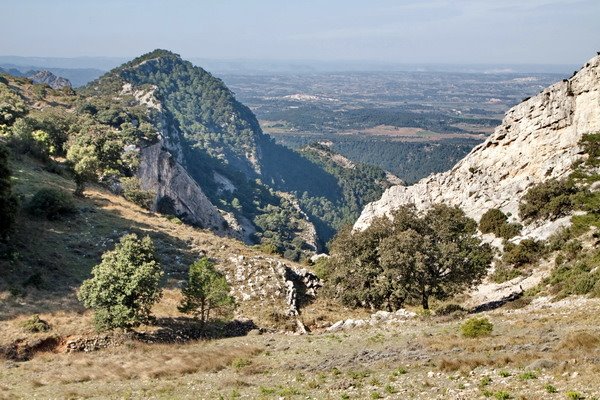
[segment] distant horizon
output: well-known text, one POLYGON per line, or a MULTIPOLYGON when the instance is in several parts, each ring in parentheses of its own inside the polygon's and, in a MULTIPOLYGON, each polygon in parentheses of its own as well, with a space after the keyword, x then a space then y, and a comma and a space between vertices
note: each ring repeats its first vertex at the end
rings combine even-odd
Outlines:
POLYGON ((341 62, 366 61, 370 63, 445 65, 569 65, 583 63, 600 49, 600 2, 596 0, 505 0, 501 2, 476 0, 376 0, 367 4, 360 0, 307 0, 300 2, 283 2, 276 0, 243 1, 177 0, 106 0, 102 1, 42 0, 8 0, 3 8, 3 22, 0 26, 0 53, 26 57, 92 58, 97 57, 126 58, 159 48, 169 49, 188 59, 226 60, 231 62, 254 60, 341 62))
MULTIPOLYGON (((296 59, 225 58, 210 58, 181 55, 182 58, 208 70, 212 67, 222 72, 234 72, 238 68, 240 72, 249 71, 277 72, 281 71, 292 72, 292 67, 301 67, 297 72, 350 72, 396 72, 450 72, 483 73, 558 73, 571 72, 574 68, 578 68, 595 55, 595 53, 578 64, 560 63, 461 63, 429 62, 396 62, 364 59, 342 60, 296 59)), ((127 57, 113 56, 78 56, 64 57, 42 56, 0 55, 0 64, 24 68, 29 67, 37 67, 75 69, 95 69, 103 71, 107 71, 139 56, 146 52, 127 57)))

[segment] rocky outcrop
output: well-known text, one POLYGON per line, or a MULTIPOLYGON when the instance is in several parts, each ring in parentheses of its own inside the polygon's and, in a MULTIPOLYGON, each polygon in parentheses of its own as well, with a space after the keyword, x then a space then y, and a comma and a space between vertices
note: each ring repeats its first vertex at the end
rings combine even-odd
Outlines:
POLYGON ((141 159, 138 174, 143 189, 156 193, 154 209, 169 214, 176 215, 184 221, 210 230, 221 235, 235 236, 230 230, 228 224, 218 210, 210 201, 197 183, 186 170, 167 149, 162 141, 141 150, 141 159))
POLYGON ((468 216, 478 220, 484 212, 491 208, 499 208, 517 220, 519 199, 531 186, 549 179, 564 177, 570 173, 572 164, 584 156, 578 144, 583 135, 600 131, 600 55, 591 60, 571 78, 550 86, 537 95, 520 103, 507 112, 502 123, 486 141, 475 148, 450 171, 430 176, 409 187, 394 186, 385 191, 381 199, 366 206, 354 227, 361 230, 369 226, 374 218, 390 214, 395 209, 403 205, 412 203, 420 210, 424 210, 434 203, 444 203, 462 208, 468 216))
POLYGON ((318 277, 306 269, 293 268, 277 259, 266 257, 248 257, 240 255, 232 257, 228 260, 233 268, 224 270, 227 279, 232 287, 232 294, 239 302, 254 300, 258 300, 262 302, 269 300, 279 304, 283 300, 286 307, 285 314, 292 316, 297 316, 302 306, 316 297, 317 291, 322 285, 318 277))
POLYGON ((54 89, 61 89, 65 87, 72 87, 71 82, 64 78, 55 75, 48 71, 45 70, 41 71, 33 71, 26 76, 35 83, 41 84, 45 84, 49 86, 54 89))
POLYGON ((166 214, 175 215, 187 223, 211 230, 218 235, 236 238, 248 243, 252 243, 251 236, 255 231, 251 223, 247 220, 238 220, 233 215, 220 211, 208 198, 197 181, 189 174, 185 161, 182 135, 177 129, 167 124, 162 105, 154 94, 156 87, 151 85, 149 89, 143 90, 135 88, 129 83, 122 86, 121 94, 131 95, 141 104, 156 112, 161 126, 166 127, 159 135, 159 141, 140 150, 140 163, 137 173, 142 189, 155 193, 155 198, 152 209, 166 214))
POLYGON ((416 316, 416 313, 404 309, 400 309, 394 312, 382 311, 378 311, 370 316, 368 319, 347 319, 338 321, 329 327, 326 331, 332 332, 364 326, 371 326, 383 324, 397 324, 402 323, 416 316))

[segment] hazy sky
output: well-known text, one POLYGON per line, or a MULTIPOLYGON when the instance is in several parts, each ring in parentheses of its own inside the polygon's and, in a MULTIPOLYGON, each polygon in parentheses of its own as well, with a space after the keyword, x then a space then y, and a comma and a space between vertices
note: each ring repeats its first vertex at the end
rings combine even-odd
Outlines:
POLYGON ((71 57, 78 56, 135 56, 156 48, 167 48, 190 58, 277 60, 365 60, 404 63, 522 63, 581 64, 600 50, 600 0, 283 0, 97 0, 2 0, 2 21, 0 25, 0 55, 71 57))

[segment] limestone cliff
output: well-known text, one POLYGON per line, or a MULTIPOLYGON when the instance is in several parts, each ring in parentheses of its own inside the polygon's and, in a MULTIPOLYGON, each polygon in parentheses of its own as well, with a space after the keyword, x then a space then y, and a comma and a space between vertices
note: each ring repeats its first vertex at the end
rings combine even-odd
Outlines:
POLYGON ((444 173, 432 175, 411 186, 393 186, 385 192, 380 200, 367 205, 355 225, 355 229, 365 229, 375 217, 386 215, 401 205, 413 203, 422 211, 435 202, 458 206, 469 216, 477 220, 490 208, 498 207, 517 220, 519 200, 531 186, 549 179, 563 177, 569 174, 573 162, 584 156, 578 144, 583 135, 600 131, 600 55, 591 60, 571 78, 555 84, 512 108, 506 114, 502 123, 486 141, 475 148, 451 170, 444 173))
POLYGON ((26 76, 30 79, 35 83, 46 84, 54 89, 61 89, 64 87, 70 87, 72 86, 70 81, 62 77, 57 76, 54 74, 46 70, 41 71, 32 71, 26 76))

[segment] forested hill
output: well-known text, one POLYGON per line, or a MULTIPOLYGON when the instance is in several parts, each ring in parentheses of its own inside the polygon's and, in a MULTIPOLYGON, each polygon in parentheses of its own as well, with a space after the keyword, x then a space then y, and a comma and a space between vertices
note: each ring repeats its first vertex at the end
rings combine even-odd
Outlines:
POLYGON ((320 155, 292 150, 277 143, 262 131, 253 113, 236 99, 222 81, 169 51, 156 50, 114 69, 77 91, 50 91, 27 80, 7 76, 6 95, 9 102, 23 102, 27 105, 6 130, 16 148, 39 155, 43 160, 65 158, 81 193, 87 182, 98 182, 144 206, 224 236, 236 237, 250 244, 259 244, 293 259, 305 258, 324 245, 342 225, 354 222, 362 205, 381 195, 383 171, 370 172, 363 166, 356 170, 341 169, 327 160, 335 154, 320 155), (36 139, 43 132, 49 137, 47 142, 36 139))
POLYGON ((203 149, 211 156, 221 159, 247 174, 252 171, 260 172, 258 145, 262 132, 254 114, 245 106, 236 100, 233 94, 222 81, 201 68, 181 59, 177 54, 164 50, 156 50, 137 58, 111 71, 82 89, 81 93, 88 96, 117 94, 123 91, 123 86, 129 84, 136 88, 153 89, 153 94, 160 102, 170 120, 164 121, 168 124, 176 124, 178 128, 192 145, 203 149))

